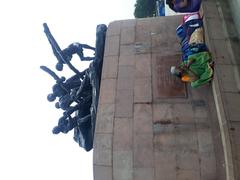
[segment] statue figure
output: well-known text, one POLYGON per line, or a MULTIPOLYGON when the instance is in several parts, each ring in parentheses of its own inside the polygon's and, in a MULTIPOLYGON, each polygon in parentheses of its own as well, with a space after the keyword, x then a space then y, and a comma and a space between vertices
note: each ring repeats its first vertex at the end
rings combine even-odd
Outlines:
POLYGON ((96 39, 96 48, 92 47, 86 44, 77 43, 73 43, 63 50, 61 49, 51 33, 46 23, 43 23, 44 31, 55 55, 57 59, 56 69, 61 72, 65 63, 74 73, 73 76, 67 79, 63 76, 60 78, 56 73, 46 66, 41 66, 40 68, 54 78, 56 82, 52 88, 52 92, 47 97, 48 101, 51 102, 58 100, 55 104, 55 107, 64 111, 62 117, 59 118, 58 123, 52 130, 53 134, 66 133, 74 129, 74 135, 73 139, 82 147, 87 151, 91 150, 93 147, 93 143, 96 119, 100 85, 103 58, 105 38, 107 27, 102 24, 97 26, 96 39), (92 61, 87 69, 81 72, 71 64, 71 59, 74 54, 78 55, 81 61, 92 61), (89 57, 84 55, 83 50, 88 49, 95 52, 94 57, 89 57))

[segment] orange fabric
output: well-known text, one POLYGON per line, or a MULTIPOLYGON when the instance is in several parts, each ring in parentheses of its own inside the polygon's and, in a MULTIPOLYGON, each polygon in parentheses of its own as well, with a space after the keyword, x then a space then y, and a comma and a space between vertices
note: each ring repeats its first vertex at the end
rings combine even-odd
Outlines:
POLYGON ((190 82, 190 77, 187 75, 183 75, 185 76, 182 76, 181 80, 185 82, 190 82))

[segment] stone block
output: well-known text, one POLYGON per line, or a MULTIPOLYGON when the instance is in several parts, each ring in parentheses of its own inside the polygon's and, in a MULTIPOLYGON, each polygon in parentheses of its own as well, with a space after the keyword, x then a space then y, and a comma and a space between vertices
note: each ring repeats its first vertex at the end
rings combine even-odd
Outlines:
POLYGON ((113 36, 120 35, 120 33, 122 21, 114 21, 112 22, 108 25, 107 34, 105 35, 109 36, 113 36))
POLYGON ((173 111, 174 105, 172 104, 167 103, 163 104, 165 103, 158 104, 154 103, 153 106, 153 122, 156 123, 164 124, 164 122, 167 122, 172 123, 173 121, 173 111))
POLYGON ((151 134, 134 134, 134 149, 133 164, 135 168, 152 168, 154 167, 153 148, 153 135, 151 134))
POLYGON ((209 41, 212 43, 213 47, 212 56, 213 54, 213 60, 214 60, 216 64, 230 64, 231 62, 231 57, 229 51, 228 44, 227 46, 227 41, 224 39, 214 39, 209 41))
POLYGON ((135 134, 149 133, 153 133, 152 126, 152 106, 149 104, 135 104, 134 107, 134 113, 133 126, 134 124, 133 130, 135 134))
POLYGON ((128 66, 122 65, 124 66, 119 66, 118 73, 118 78, 129 78, 133 79, 135 70, 134 67, 135 66, 128 66))
POLYGON ((118 78, 117 83, 117 90, 132 90, 133 92, 134 88, 134 77, 132 76, 128 77, 128 78, 126 77, 122 78, 118 78))
POLYGON ((200 166, 201 180, 210 179, 216 179, 217 174, 216 169, 216 161, 214 153, 201 153, 200 156, 200 166))
POLYGON ((179 103, 172 104, 166 103, 162 103, 160 104, 154 104, 153 107, 153 119, 154 123, 158 123, 162 124, 167 123, 178 123, 176 124, 183 123, 192 124, 194 123, 194 119, 193 109, 191 105, 192 104, 184 103, 179 103))
POLYGON ((125 150, 129 151, 133 149, 133 135, 132 126, 133 120, 128 118, 116 118, 114 122, 114 127, 113 144, 113 150, 116 151, 123 151, 121 150, 127 151, 125 150))
POLYGON ((100 97, 99 104, 104 104, 108 103, 112 104, 115 103, 116 86, 116 79, 103 79, 101 82, 100 93, 100 97))
POLYGON ((136 30, 136 42, 151 42, 151 31, 150 33, 151 29, 149 28, 151 25, 151 20, 147 19, 141 19, 143 20, 139 20, 137 21, 136 30))
POLYGON ((133 117, 133 91, 131 90, 117 90, 116 101, 115 117, 133 117))
POLYGON ((235 81, 234 67, 231 65, 218 65, 215 67, 219 70, 217 71, 219 75, 220 76, 218 76, 221 82, 221 85, 223 89, 223 91, 228 92, 237 92, 239 91, 237 87, 236 80, 235 81))
POLYGON ((119 48, 120 40, 120 36, 116 35, 114 36, 107 36, 105 42, 105 50, 104 55, 107 56, 118 56, 119 54, 119 48))
POLYGON ((113 180, 112 177, 113 176, 112 171, 112 167, 110 166, 105 166, 93 165, 93 172, 94 180, 113 180))
POLYGON ((151 77, 151 54, 140 54, 135 56, 136 60, 135 69, 136 69, 135 72, 135 77, 138 78, 147 78, 151 77))
POLYGON ((209 35, 210 39, 225 39, 225 35, 223 29, 222 20, 219 18, 205 18, 206 20, 207 26, 208 32, 209 30, 209 35))
POLYGON ((240 152, 240 137, 239 139, 240 135, 240 122, 238 121, 236 122, 230 122, 230 127, 229 131, 232 143, 233 146, 238 145, 239 145, 239 154, 240 152))
POLYGON ((133 179, 136 180, 155 180, 154 177, 154 168, 134 168, 133 175, 133 179))
POLYGON ((132 151, 113 151, 113 179, 116 180, 132 180, 133 178, 133 163, 132 158, 133 160, 133 155, 132 151))
POLYGON ((214 17, 218 18, 219 16, 218 10, 217 7, 216 2, 207 1, 203 3, 202 6, 202 7, 204 11, 204 16, 209 18, 210 16, 211 18, 214 17))
POLYGON ((200 176, 200 172, 199 171, 191 170, 178 170, 177 173, 177 180, 194 180, 192 179, 197 180, 201 180, 200 176))
POLYGON ((155 151, 154 155, 155 163, 155 178, 158 180, 175 180, 177 179, 176 172, 177 168, 176 163, 176 154, 173 152, 161 152, 155 151))
POLYGON ((157 152, 175 152, 176 150, 176 138, 174 132, 174 127, 169 125, 168 126, 164 125, 164 126, 161 133, 154 134, 154 140, 153 138, 154 147, 154 151, 157 152))
POLYGON ((135 45, 133 44, 129 44, 125 45, 120 45, 120 54, 123 55, 135 55, 136 53, 135 45))
POLYGON ((135 54, 147 54, 151 53, 151 42, 147 41, 143 41, 145 42, 136 42, 134 46, 135 50, 135 54))
POLYGON ((198 140, 196 132, 196 129, 194 124, 179 124, 175 126, 176 131, 175 136, 176 134, 176 151, 180 153, 183 152, 194 152, 198 151, 198 140))
POLYGON ((105 56, 104 59, 103 64, 102 75, 102 79, 113 78, 117 78, 118 66, 118 56, 105 56))
POLYGON ((240 94, 238 93, 224 93, 226 105, 225 107, 227 111, 228 116, 231 121, 240 121, 240 113, 239 109, 240 105, 240 94))
POLYGON ((122 66, 122 65, 125 66, 135 66, 135 55, 121 55, 120 53, 119 60, 119 65, 122 66))
POLYGON ((137 103, 148 103, 152 102, 152 93, 151 78, 137 78, 136 80, 135 78, 134 87, 134 102, 137 103))
POLYGON ((171 66, 175 66, 179 64, 180 64, 180 59, 181 59, 180 55, 175 55, 163 56, 160 54, 154 54, 152 57, 152 77, 153 95, 153 99, 156 100, 164 98, 186 98, 187 96, 186 88, 184 83, 182 83, 180 79, 170 73, 171 66))
POLYGON ((181 170, 188 170, 188 171, 190 170, 200 172, 200 159, 198 153, 199 152, 190 152, 186 151, 186 152, 177 153, 176 157, 177 165, 178 169, 181 170))
POLYGON ((200 153, 213 153, 214 149, 213 142, 212 133, 210 128, 203 127, 201 128, 197 127, 197 131, 198 145, 199 147, 198 148, 200 153))
POLYGON ((120 44, 134 44, 135 40, 135 26, 127 26, 129 27, 125 27, 121 29, 121 37, 120 44))
POLYGON ((98 133, 113 133, 113 122, 115 109, 115 105, 113 104, 100 104, 102 105, 98 106, 97 118, 96 123, 96 127, 95 132, 98 133))
POLYGON ((122 21, 122 28, 132 27, 136 26, 136 24, 137 20, 135 19, 130 19, 122 21))
POLYGON ((94 146, 94 152, 93 161, 95 165, 101 165, 108 166, 112 166, 112 134, 95 133, 94 146))

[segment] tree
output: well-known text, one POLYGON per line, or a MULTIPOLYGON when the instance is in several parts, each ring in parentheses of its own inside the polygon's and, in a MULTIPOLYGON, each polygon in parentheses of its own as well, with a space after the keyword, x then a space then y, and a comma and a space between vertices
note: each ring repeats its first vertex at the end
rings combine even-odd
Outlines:
POLYGON ((134 15, 136 19, 137 18, 151 17, 155 16, 155 12, 156 12, 155 8, 156 0, 136 0, 134 15))

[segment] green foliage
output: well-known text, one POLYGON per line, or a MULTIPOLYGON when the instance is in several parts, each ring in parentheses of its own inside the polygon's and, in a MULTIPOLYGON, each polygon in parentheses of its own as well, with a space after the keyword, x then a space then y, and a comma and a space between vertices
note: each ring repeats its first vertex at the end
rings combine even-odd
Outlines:
POLYGON ((136 0, 134 15, 136 19, 137 18, 151 17, 155 16, 156 11, 155 8, 156 0, 136 0))

